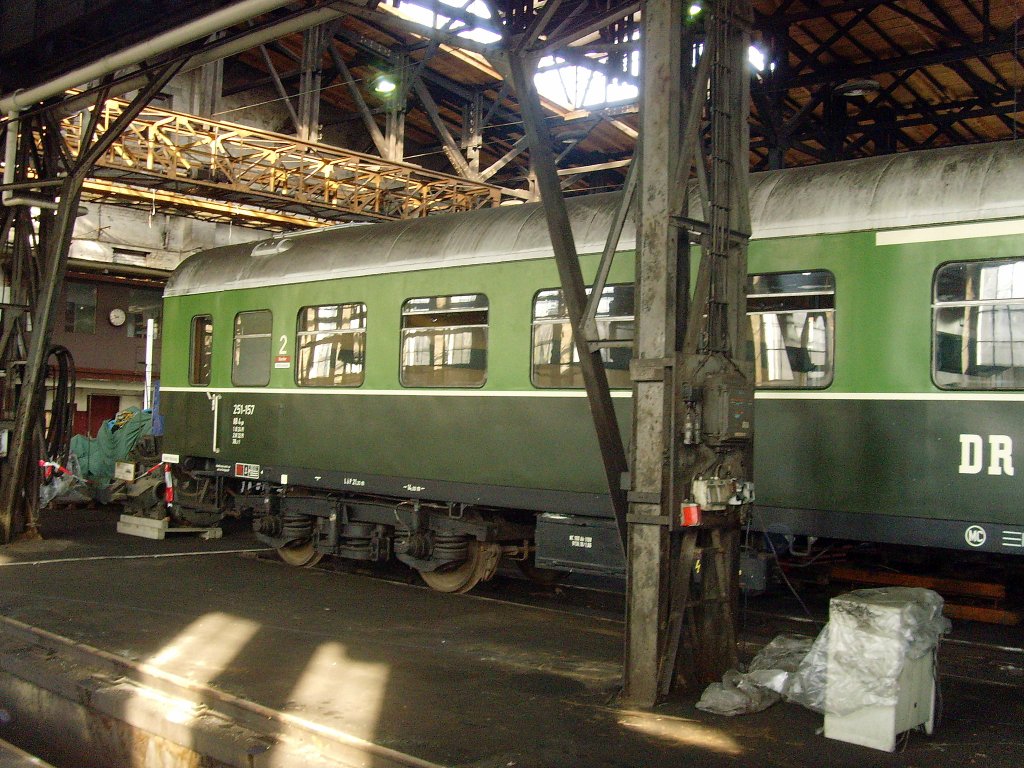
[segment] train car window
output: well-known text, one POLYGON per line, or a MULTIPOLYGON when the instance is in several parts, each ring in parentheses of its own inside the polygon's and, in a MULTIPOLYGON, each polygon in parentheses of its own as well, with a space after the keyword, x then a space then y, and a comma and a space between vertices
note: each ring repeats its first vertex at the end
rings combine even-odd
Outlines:
POLYGON ((296 381, 299 386, 332 387, 359 386, 363 383, 364 374, 366 325, 366 306, 360 302, 334 305, 308 306, 299 310, 297 325, 297 352, 296 381))
POLYGON ((985 390, 1024 389, 1024 259, 1003 259, 989 261, 948 263, 936 269, 933 286, 933 380, 942 389, 980 389, 985 390))
POLYGON ((817 271, 750 275, 748 279, 747 312, 751 323, 755 370, 755 385, 762 388, 826 388, 831 384, 834 374, 834 348, 835 282, 831 271, 817 271))
POLYGON ((481 387, 487 380, 488 300, 484 294, 457 295, 408 299, 402 306, 401 355, 400 381, 404 387, 481 387))
POLYGON ((189 381, 192 386, 209 386, 211 377, 212 361, 213 322, 211 315, 201 315, 193 318, 191 333, 189 381))
MULTIPOLYGON (((585 385, 561 289, 540 290, 535 296, 533 305, 531 381, 537 388, 581 388, 585 385)), ((600 338, 624 342, 622 346, 602 348, 601 353, 611 388, 631 388, 629 370, 634 332, 634 286, 630 284, 606 286, 603 290, 596 317, 600 338)))
POLYGON ((272 314, 270 310, 259 310, 238 313, 235 318, 232 364, 232 383, 236 386, 265 386, 270 382, 272 346, 272 314))

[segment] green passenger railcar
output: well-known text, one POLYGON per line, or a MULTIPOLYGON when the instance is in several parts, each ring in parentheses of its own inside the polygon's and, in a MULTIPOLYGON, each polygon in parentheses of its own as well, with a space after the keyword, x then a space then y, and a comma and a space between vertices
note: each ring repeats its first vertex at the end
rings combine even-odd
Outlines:
MULTIPOLYGON (((492 575, 501 556, 532 560, 545 567, 611 573, 623 571, 597 447, 562 305, 542 208, 524 205, 406 222, 333 228, 197 253, 177 269, 165 292, 162 392, 167 460, 179 465, 178 513, 189 516, 229 506, 254 512, 257 532, 290 562, 307 565, 326 553, 371 560, 398 556, 438 589, 463 590, 492 575)), ((1014 453, 1024 440, 1024 142, 1004 142, 753 175, 749 300, 756 371, 755 527, 775 532, 1024 554, 1023 459, 1014 453)), ((634 231, 626 229, 598 318, 606 335, 631 338, 634 231)), ((591 275, 619 201, 615 194, 569 200, 573 232, 586 272, 591 275)), ((631 422, 627 348, 604 352, 624 433, 631 422)))

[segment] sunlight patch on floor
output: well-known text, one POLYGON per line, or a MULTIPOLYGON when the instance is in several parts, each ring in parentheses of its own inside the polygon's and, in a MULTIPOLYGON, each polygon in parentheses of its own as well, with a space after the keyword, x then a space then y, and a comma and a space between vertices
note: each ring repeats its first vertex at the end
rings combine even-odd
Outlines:
POLYGON ((207 683, 223 671, 259 630, 257 622, 218 612, 203 615, 187 627, 150 659, 149 663, 200 683, 207 683))
POLYGON ((641 711, 624 712, 618 723, 631 730, 677 745, 697 747, 718 753, 734 756, 742 755, 744 751, 734 738, 720 730, 693 720, 641 711))
POLYGON ((356 660, 349 657, 344 646, 334 641, 321 645, 311 657, 291 693, 285 709, 308 719, 323 723, 324 715, 337 720, 344 731, 364 739, 372 740, 376 732, 390 676, 390 665, 356 660))

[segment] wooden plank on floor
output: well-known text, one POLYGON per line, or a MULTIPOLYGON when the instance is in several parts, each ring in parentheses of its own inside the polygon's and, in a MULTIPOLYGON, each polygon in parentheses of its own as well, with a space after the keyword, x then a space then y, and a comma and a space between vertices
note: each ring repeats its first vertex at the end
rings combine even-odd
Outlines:
POLYGON ((205 540, 222 538, 222 529, 218 527, 170 527, 167 519, 160 520, 129 515, 121 515, 117 525, 117 532, 123 534, 158 540, 164 539, 168 534, 185 533, 196 533, 205 540))
POLYGON ((830 578, 834 580, 890 586, 920 587, 931 589, 941 594, 956 595, 995 600, 1000 600, 1006 598, 1006 588, 1003 584, 920 576, 882 571, 877 571, 838 565, 830 569, 830 578))
POLYGON ((944 606, 943 614, 952 619, 961 619, 1008 626, 1016 626, 1021 623, 1021 612, 1004 609, 965 605, 947 602, 944 606))

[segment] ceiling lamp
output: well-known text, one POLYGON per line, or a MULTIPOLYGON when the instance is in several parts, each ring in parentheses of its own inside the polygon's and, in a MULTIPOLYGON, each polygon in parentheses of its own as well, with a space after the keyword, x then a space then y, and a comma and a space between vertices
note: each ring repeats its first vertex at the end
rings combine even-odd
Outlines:
POLYGON ((383 95, 393 94, 397 88, 397 83, 390 76, 382 74, 375 78, 372 84, 372 88, 374 92, 383 95))
POLYGON ((880 85, 876 80, 870 79, 854 79, 846 82, 835 87, 834 92, 840 95, 851 97, 860 96, 877 93, 880 89, 880 85))

